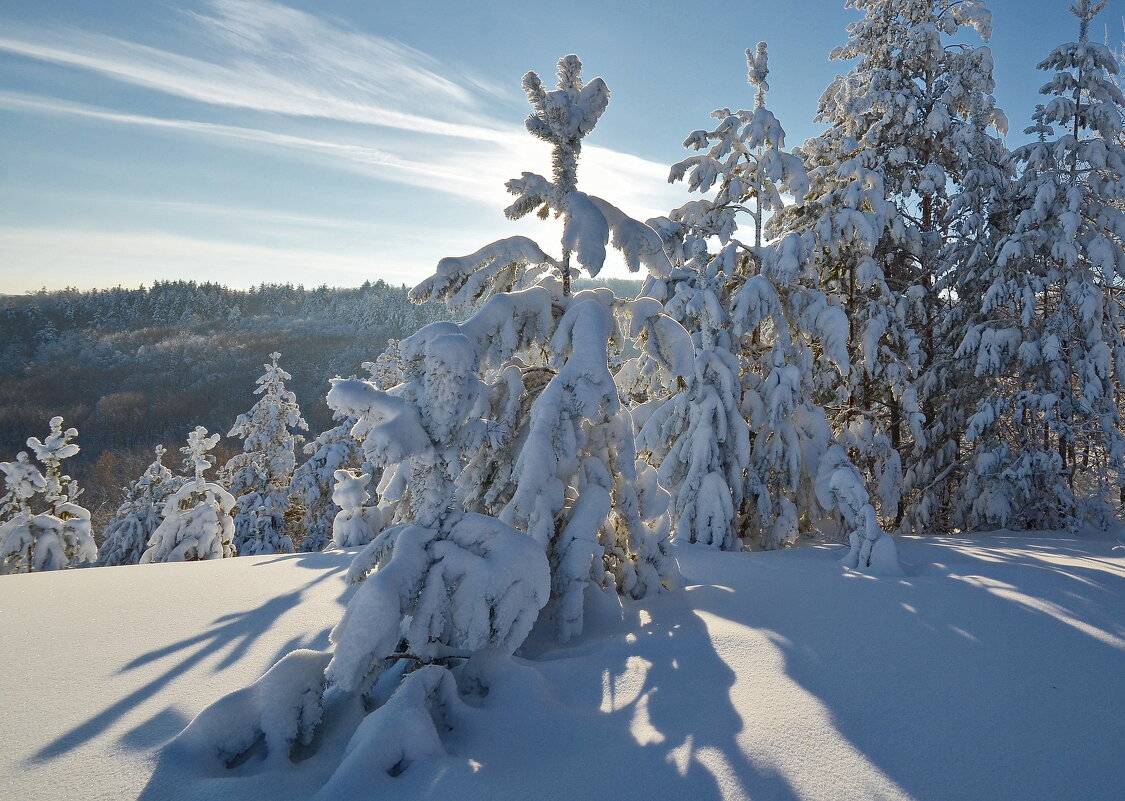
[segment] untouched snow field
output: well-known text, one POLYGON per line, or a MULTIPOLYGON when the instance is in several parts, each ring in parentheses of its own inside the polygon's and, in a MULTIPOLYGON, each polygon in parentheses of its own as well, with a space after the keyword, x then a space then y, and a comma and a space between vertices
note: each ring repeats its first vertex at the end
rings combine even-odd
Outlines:
MULTIPOLYGON (((770 553, 723 554, 686 546, 677 550, 688 589, 621 608, 602 600, 579 643, 511 661, 491 693, 468 706, 444 741, 448 757, 413 764, 402 776, 340 786, 321 798, 469 799, 765 799, 1104 800, 1120 798, 1125 771, 1125 554, 1114 542, 1054 536, 994 535, 969 539, 897 538, 905 576, 877 579, 840 568, 837 548, 813 547, 770 553)), ((350 592, 341 581, 350 552, 53 572, 0 578, 3 693, 0 697, 0 798, 16 801, 118 799, 301 799, 313 796, 339 764, 347 736, 327 733, 313 756, 277 773, 252 760, 216 779, 177 761, 161 748, 203 707, 256 678, 292 647, 323 648, 350 592)))

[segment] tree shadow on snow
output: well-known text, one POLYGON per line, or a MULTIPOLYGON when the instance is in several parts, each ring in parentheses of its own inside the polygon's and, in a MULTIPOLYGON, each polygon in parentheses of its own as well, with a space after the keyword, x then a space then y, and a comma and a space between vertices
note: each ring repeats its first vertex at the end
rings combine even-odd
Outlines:
MULTIPOLYGON (((567 765, 573 790, 550 796, 558 799, 582 797, 582 787, 619 787, 624 774, 632 797, 650 799, 691 799, 701 801, 737 797, 793 801, 799 798, 783 775, 750 759, 738 743, 746 715, 754 711, 736 709, 731 695, 737 675, 716 651, 703 620, 691 611, 688 596, 679 592, 625 605, 629 634, 579 644, 573 648, 545 654, 534 664, 560 691, 559 701, 572 712, 584 710, 595 716, 587 729, 574 734, 586 742, 579 751, 580 758, 600 754, 607 756, 567 765)), ((565 787, 566 782, 542 786, 565 787)))
MULTIPOLYGON (((1115 712, 1125 701, 1118 677, 1124 648, 1125 569, 1079 548, 1061 565, 1052 552, 999 541, 948 540, 899 541, 908 575, 876 578, 840 568, 831 549, 758 554, 696 553, 693 576, 711 582, 625 606, 624 621, 591 614, 587 633, 571 647, 525 654, 511 680, 473 704, 464 729, 448 736, 448 757, 417 762, 383 789, 399 799, 457 797, 492 801, 569 799, 628 788, 627 798, 780 801, 803 799, 1015 799, 1113 796, 1114 747, 1125 734, 1115 712)), ((181 765, 158 767, 144 797, 157 798, 185 778, 181 765)), ((330 753, 313 757, 318 775, 329 776, 348 737, 335 733, 330 753)), ((278 775, 253 788, 277 786, 278 775)))
POLYGON ((146 751, 166 743, 178 734, 190 721, 187 715, 174 707, 168 707, 152 717, 125 733, 120 739, 121 745, 130 750, 137 751, 146 751))
MULTIPOLYGON (((134 689, 93 717, 57 738, 34 754, 29 760, 32 764, 45 762, 64 755, 101 734, 127 713, 166 688, 169 683, 211 657, 227 652, 212 670, 216 673, 238 662, 279 617, 297 606, 308 589, 330 578, 346 566, 341 566, 324 572, 299 589, 271 598, 255 608, 221 616, 205 631, 142 654, 125 663, 118 671, 119 676, 142 667, 174 656, 178 659, 158 675, 134 689)), ((293 639, 279 653, 278 658, 293 647, 315 647, 314 643, 327 643, 328 628, 311 637, 307 643, 293 639)), ((124 740, 138 742, 130 733, 124 740)))
MULTIPOLYGON (((828 712, 835 740, 844 740, 911 799, 942 801, 953 798, 1015 799, 1114 796, 1119 790, 1120 771, 1114 751, 1125 736, 1125 723, 1115 711, 1125 706, 1125 686, 1120 679, 1125 652, 1125 574, 1121 564, 1091 554, 1100 549, 1065 543, 988 538, 899 540, 907 577, 877 578, 836 568, 828 552, 820 562, 824 576, 793 582, 794 572, 755 568, 752 560, 783 560, 804 554, 731 555, 756 577, 735 601, 710 587, 693 593, 693 605, 702 611, 766 633, 784 655, 784 674, 828 712)), ((816 570, 815 556, 804 564, 816 570)))

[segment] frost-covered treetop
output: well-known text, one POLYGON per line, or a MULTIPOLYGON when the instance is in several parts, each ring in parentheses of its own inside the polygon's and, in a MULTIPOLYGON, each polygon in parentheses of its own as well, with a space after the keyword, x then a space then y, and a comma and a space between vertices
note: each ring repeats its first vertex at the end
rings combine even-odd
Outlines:
POLYGON ((70 441, 78 436, 78 431, 73 427, 63 430, 63 417, 55 416, 50 421, 51 434, 42 442, 36 437, 31 437, 27 440, 27 444, 35 453, 36 457, 45 464, 53 460, 62 460, 76 455, 81 449, 77 444, 70 441))
POLYGON ((154 494, 158 496, 158 500, 162 500, 164 496, 179 486, 179 482, 168 468, 162 461, 163 457, 167 450, 164 446, 158 444, 155 448, 155 460, 147 467, 145 471, 127 490, 126 500, 119 511, 142 504, 148 503, 147 497, 154 494), (174 484, 173 489, 167 489, 174 484))
POLYGON ((985 42, 990 39, 992 31, 992 14, 983 0, 847 0, 844 6, 865 13, 865 18, 849 26, 850 42, 832 52, 831 59, 871 58, 872 54, 861 49, 857 43, 866 39, 887 40, 887 27, 903 25, 913 28, 912 43, 915 54, 940 52, 942 48, 937 37, 943 34, 954 35, 961 27, 972 27, 985 42))
POLYGON ((204 472, 213 464, 213 457, 207 453, 216 446, 220 438, 220 433, 214 433, 209 436, 206 427, 198 426, 192 431, 188 433, 186 446, 179 450, 185 455, 184 464, 187 469, 193 471, 196 480, 202 482, 204 472))
POLYGON ((27 440, 27 444, 46 468, 44 493, 45 499, 56 511, 62 503, 75 500, 81 493, 71 478, 61 473, 61 462, 79 453, 81 447, 71 441, 78 436, 78 431, 74 427, 63 429, 63 417, 55 416, 49 421, 51 432, 43 442, 33 436, 27 440))
POLYGON ((46 487, 46 480, 37 467, 30 463, 27 452, 21 451, 14 462, 0 462, 0 468, 5 474, 5 482, 9 492, 16 500, 20 511, 28 512, 27 501, 36 494, 44 491, 46 487))
POLYGON ((1073 127, 1074 133, 1083 128, 1095 131, 1102 139, 1111 140, 1122 131, 1121 107, 1125 102, 1121 90, 1111 77, 1120 73, 1120 66, 1116 57, 1107 45, 1088 41, 1089 22, 1106 4, 1105 0, 1096 3, 1080 0, 1068 9, 1080 19, 1080 34, 1078 43, 1067 43, 1056 48, 1036 68, 1047 71, 1056 70, 1050 82, 1039 89, 1042 95, 1056 95, 1049 103, 1037 107, 1034 118, 1037 124, 1026 132, 1052 135, 1051 123, 1073 127))
POLYGON ((577 167, 582 138, 592 130, 609 102, 609 90, 600 78, 583 85, 580 60, 571 54, 559 60, 557 89, 545 90, 536 72, 525 74, 523 85, 533 109, 525 123, 530 133, 552 145, 552 179, 528 171, 506 183, 506 188, 517 199, 503 211, 509 219, 520 219, 534 211, 542 220, 554 215, 563 219, 560 257, 549 255, 536 241, 518 235, 493 242, 468 255, 441 259, 435 274, 410 291, 410 299, 417 303, 441 299, 455 310, 495 294, 542 286, 561 298, 571 295, 572 256, 590 278, 598 275, 603 268, 609 244, 620 251, 629 270, 638 271, 642 265, 653 275, 666 276, 673 270, 658 233, 603 199, 577 190, 577 167))
MULTIPOLYGON (((801 200, 808 189, 808 178, 800 158, 782 151, 785 144, 785 132, 777 118, 765 105, 769 70, 766 43, 760 42, 755 49, 746 49, 747 82, 757 89, 754 109, 734 112, 727 108, 714 111, 711 116, 719 121, 714 130, 694 130, 683 143, 684 147, 707 152, 692 156, 673 165, 668 178, 670 183, 686 178, 689 190, 705 193, 717 185, 718 191, 713 199, 692 201, 670 213, 671 220, 695 231, 700 240, 684 244, 688 251, 704 250, 701 240, 713 235, 724 245, 733 242, 739 212, 747 214, 754 220, 754 248, 761 247, 765 214, 783 208, 782 190, 801 200)), ((729 252, 716 261, 718 266, 729 261, 729 252)), ((693 254, 684 253, 686 263, 693 254)))
POLYGON ((155 459, 150 465, 142 477, 146 482, 151 483, 157 479, 163 480, 172 475, 167 467, 163 465, 163 457, 167 452, 167 448, 161 444, 157 444, 154 449, 155 459))
MULTIPOLYGON (((268 355, 272 362, 263 365, 265 372, 254 382, 258 385, 254 394, 265 394, 266 397, 279 399, 289 402, 295 401, 295 395, 285 389, 284 382, 292 379, 291 375, 277 364, 281 354, 275 351, 268 355)), ((287 422, 291 426, 296 426, 297 422, 287 422)))
POLYGON ((610 93, 604 81, 599 77, 584 85, 581 77, 582 65, 577 55, 569 54, 559 60, 557 71, 558 82, 556 90, 546 91, 537 73, 530 71, 523 76, 522 85, 533 110, 524 123, 529 133, 555 146, 553 168, 556 185, 568 191, 575 187, 577 160, 581 139, 593 130, 608 105, 610 93))
POLYGON ((755 107, 760 108, 764 106, 766 93, 770 90, 766 80, 769 72, 768 66, 767 47, 766 42, 758 42, 755 50, 746 49, 746 57, 748 68, 748 83, 758 89, 755 100, 755 107))
POLYGON ((1079 18, 1080 22, 1080 42, 1084 42, 1088 41, 1089 21, 1107 6, 1108 0, 1100 0, 1097 2, 1091 2, 1091 0, 1077 0, 1076 4, 1069 6, 1068 10, 1079 18))
MULTIPOLYGON (((856 122, 847 126, 849 135, 870 143, 881 139, 885 128, 897 128, 896 117, 913 120, 918 113, 926 115, 922 123, 929 134, 948 134, 956 114, 967 116, 976 94, 994 90, 992 54, 989 48, 947 45, 944 38, 966 27, 974 29, 984 42, 991 37, 991 12, 981 0, 848 0, 847 6, 865 13, 865 17, 849 26, 849 41, 831 52, 832 60, 859 60, 849 75, 834 81, 821 100, 817 120, 832 123, 851 117, 856 122)), ((1006 130, 1008 121, 1000 109, 990 108, 990 121, 1002 135, 1006 130)), ((916 123, 906 133, 917 139, 916 123)))

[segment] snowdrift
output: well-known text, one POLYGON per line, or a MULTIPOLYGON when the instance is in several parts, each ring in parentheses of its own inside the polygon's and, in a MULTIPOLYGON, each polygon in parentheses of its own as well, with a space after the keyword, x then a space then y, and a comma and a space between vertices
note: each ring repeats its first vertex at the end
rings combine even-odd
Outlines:
POLYGON ((6 688, 0 700, 0 797, 7 799, 307 799, 567 799, 589 796, 623 799, 866 799, 1106 799, 1118 797, 1125 775, 1119 751, 1125 738, 1125 553, 1112 542, 1056 536, 994 535, 971 539, 897 539, 905 576, 875 577, 843 569, 833 546, 741 555, 679 547, 687 590, 620 606, 615 598, 597 599, 582 638, 561 650, 525 648, 522 658, 500 661, 491 693, 452 706, 448 727, 429 759, 416 761, 395 778, 371 767, 386 760, 345 754, 346 726, 323 731, 291 761, 249 758, 233 768, 189 763, 169 742, 200 710, 234 689, 250 686, 283 654, 298 647, 322 651, 351 591, 342 581, 353 551, 18 575, 0 580, 6 688))

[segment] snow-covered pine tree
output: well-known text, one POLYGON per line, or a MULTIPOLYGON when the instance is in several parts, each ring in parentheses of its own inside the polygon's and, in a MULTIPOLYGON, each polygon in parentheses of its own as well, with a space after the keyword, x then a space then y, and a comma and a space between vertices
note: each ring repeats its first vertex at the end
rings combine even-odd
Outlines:
MULTIPOLYGON (((562 220, 561 257, 555 258, 526 236, 492 242, 469 256, 441 260, 436 274, 411 291, 413 301, 442 299, 455 309, 477 299, 503 292, 459 328, 469 336, 492 397, 490 433, 458 479, 467 506, 494 515, 533 536, 547 551, 552 569, 552 602, 548 611, 556 638, 565 641, 581 632, 584 588, 591 582, 615 586, 624 596, 638 598, 657 591, 676 572, 661 534, 659 492, 639 493, 632 420, 622 404, 608 368, 610 341, 618 337, 615 312, 627 317, 648 352, 674 375, 687 376, 693 368, 689 336, 648 297, 632 302, 617 300, 606 288, 570 294, 572 272, 581 269, 591 278, 601 273, 610 239, 632 271, 644 265, 652 275, 666 277, 672 269, 657 233, 606 201, 577 190, 577 165, 582 142, 607 107, 610 92, 600 78, 584 84, 577 56, 559 59, 557 89, 547 91, 536 73, 524 75, 523 85, 533 110, 525 123, 530 133, 552 145, 552 179, 526 172, 506 185, 518 199, 504 211, 513 220, 534 212, 544 219, 553 214, 562 220), (640 496, 648 498, 649 508, 642 508, 640 496)), ((411 360, 406 341, 402 343, 404 357, 411 360)))
POLYGON ((176 561, 187 561, 231 557, 236 553, 233 548, 234 522, 232 515, 235 503, 234 497, 222 487, 204 479, 203 474, 212 464, 213 458, 208 453, 220 439, 219 433, 209 435, 204 427, 198 426, 188 434, 186 447, 180 449, 185 456, 185 464, 194 476, 185 481, 181 487, 170 495, 163 508, 163 519, 148 541, 148 547, 140 557, 140 564, 176 561))
POLYGON ((31 463, 26 452, 21 451, 14 462, 0 462, 0 469, 5 472, 6 501, 5 514, 0 530, 0 572, 11 573, 32 569, 35 539, 30 529, 30 522, 33 517, 31 510, 31 499, 44 491, 46 484, 44 477, 37 467, 31 463))
MULTIPOLYGON (((968 151, 949 132, 969 122, 975 99, 992 91, 991 56, 987 48, 947 44, 947 38, 968 25, 987 38, 992 20, 984 3, 973 0, 848 0, 846 5, 864 13, 864 18, 849 26, 849 42, 832 53, 833 59, 858 59, 849 73, 834 80, 821 99, 817 118, 831 127, 799 149, 810 172, 810 190, 803 202, 777 216, 779 233, 799 234, 833 304, 843 308, 850 322, 849 352, 852 372, 824 398, 836 436, 843 437, 864 474, 885 521, 901 520, 902 456, 924 443, 921 411, 914 382, 936 345, 930 336, 939 304, 932 291, 947 227, 948 188, 958 186, 970 164, 968 151)), ((1002 127, 1002 114, 993 115, 1002 127)))
POLYGON ((79 453, 79 446, 73 440, 79 435, 75 428, 63 429, 63 418, 56 416, 50 420, 51 432, 43 442, 33 436, 26 441, 44 468, 42 473, 30 462, 25 452, 18 453, 16 462, 1 463, 10 496, 15 499, 16 515, 0 526, 0 572, 11 573, 52 570, 94 562, 99 554, 91 532, 89 511, 75 502, 81 492, 74 480, 62 472, 62 461, 79 453), (31 500, 40 493, 47 510, 33 513, 31 500))
POLYGON ((1078 0, 1069 8, 1079 19, 1079 40, 1057 47, 1038 66, 1053 76, 1040 91, 1050 99, 1034 113, 1035 125, 1027 130, 1040 139, 1013 152, 1021 173, 1016 181, 1014 231, 1003 240, 979 307, 980 323, 968 329, 960 350, 975 359, 977 376, 989 389, 968 422, 967 438, 973 445, 970 478, 963 490, 967 527, 1071 527, 1085 521, 1106 525, 1125 462, 1125 441, 1121 433, 1120 390, 1125 374, 1120 285, 1125 275, 1125 181, 1125 151, 1121 143, 1123 95, 1110 79, 1120 68, 1110 49, 1089 39, 1089 23, 1106 3, 1078 0))
POLYGON ((169 496, 182 487, 185 479, 175 475, 161 462, 166 449, 158 444, 155 451, 156 459, 126 490, 126 497, 115 516, 105 528, 98 563, 103 566, 126 565, 137 564, 148 545, 149 540, 162 521, 164 506, 169 496))
MULTIPOLYGON (((611 338, 617 335, 614 310, 632 311, 632 324, 650 335, 644 347, 671 370, 690 366, 690 341, 683 329, 653 311, 651 298, 632 307, 604 289, 569 293, 570 271, 600 272, 610 234, 634 270, 643 262, 665 275, 670 268, 656 233, 606 202, 574 189, 578 147, 605 108, 609 93, 601 79, 583 85, 577 57, 560 59, 558 90, 546 91, 532 72, 523 81, 533 108, 527 128, 554 145, 555 182, 528 172, 508 185, 519 198, 508 213, 516 217, 536 209, 563 217, 563 257, 553 259, 531 240, 519 237, 496 242, 467 257, 441 260, 436 274, 413 291, 415 300, 442 298, 454 304, 489 298, 465 323, 433 323, 400 343, 403 382, 384 391, 372 381, 335 379, 328 405, 357 421, 353 431, 380 476, 379 523, 386 526, 354 561, 348 578, 362 582, 332 636, 336 648, 331 657, 300 651, 288 655, 259 681, 288 698, 280 710, 247 699, 261 696, 253 687, 218 702, 181 735, 180 744, 203 759, 235 757, 261 731, 274 759, 300 739, 307 744, 320 715, 321 671, 352 705, 350 714, 363 715, 362 699, 377 707, 359 726, 349 747, 370 771, 369 754, 390 773, 440 749, 436 724, 460 703, 454 677, 441 665, 468 658, 460 673, 467 685, 487 684, 488 665, 519 647, 552 595, 552 632, 563 640, 581 632, 584 590, 592 584, 611 586, 627 597, 641 598, 672 580, 676 569, 665 547, 667 494, 658 487, 652 469, 637 469, 631 418, 619 399, 608 364, 611 338), (501 451, 510 463, 501 471, 501 451)), ((332 782, 356 768, 346 758, 332 782)))
POLYGON ((74 502, 82 493, 73 479, 62 472, 62 461, 78 454, 80 449, 77 443, 72 441, 78 437, 78 431, 74 428, 63 429, 63 418, 57 415, 49 421, 51 432, 43 442, 36 437, 30 437, 27 441, 28 447, 32 449, 37 459, 44 467, 43 473, 45 484, 43 491, 44 500, 50 507, 53 514, 61 514, 60 509, 65 504, 74 502))
POLYGON ((234 548, 239 555, 294 552, 293 540, 285 533, 285 515, 290 507, 289 488, 296 463, 295 448, 303 439, 292 430, 307 430, 307 424, 302 417, 294 393, 286 389, 284 382, 293 377, 277 364, 281 353, 273 352, 262 376, 257 379, 255 394, 262 396, 248 412, 239 416, 227 436, 242 438, 244 452, 232 458, 223 469, 224 482, 236 499, 238 510, 235 520, 234 548))

